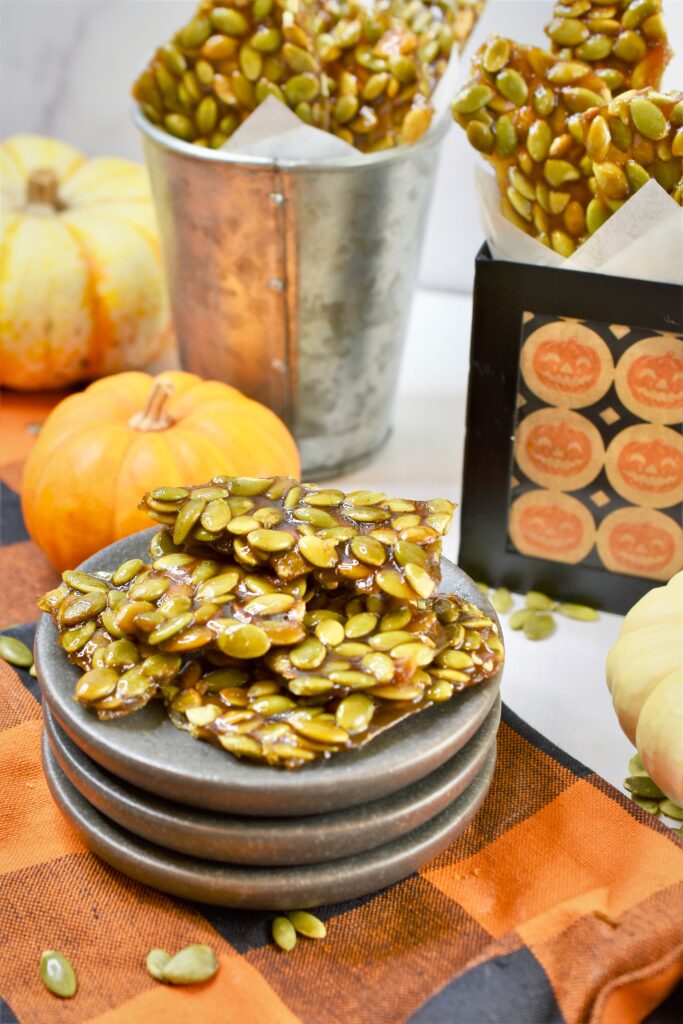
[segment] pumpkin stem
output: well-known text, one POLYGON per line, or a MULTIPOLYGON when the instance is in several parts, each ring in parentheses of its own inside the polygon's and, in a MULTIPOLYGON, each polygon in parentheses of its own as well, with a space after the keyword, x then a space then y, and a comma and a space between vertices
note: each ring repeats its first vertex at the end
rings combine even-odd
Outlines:
POLYGON ((35 204, 48 206, 52 206, 56 212, 65 208, 58 195, 58 178, 53 168, 37 168, 30 173, 27 183, 27 205, 35 204))
POLYGON ((174 420, 164 409, 167 400, 174 390, 171 384, 157 379, 154 383, 144 410, 136 413, 129 419, 129 427, 144 431, 157 431, 164 430, 173 425, 174 420))

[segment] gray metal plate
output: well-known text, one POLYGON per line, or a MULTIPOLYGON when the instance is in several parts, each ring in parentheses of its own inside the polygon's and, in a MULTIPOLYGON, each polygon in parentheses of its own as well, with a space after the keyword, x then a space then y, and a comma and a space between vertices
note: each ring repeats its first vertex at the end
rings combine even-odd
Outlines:
MULTIPOLYGON (((50 617, 44 613, 37 628, 35 653, 36 667, 43 696, 59 724, 78 747, 101 766, 135 786, 174 801, 226 813, 276 817, 325 813, 377 800, 426 776, 452 757, 475 734, 495 703, 500 687, 500 674, 485 683, 466 690, 445 704, 435 706, 389 729, 363 748, 334 755, 331 759, 312 763, 296 771, 238 761, 207 743, 198 741, 171 725, 158 701, 127 717, 103 723, 71 697, 80 673, 57 644, 57 631, 50 617)), ((109 546, 82 564, 89 571, 111 570, 131 557, 147 558, 152 528, 109 546)), ((469 577, 447 560, 443 560, 441 592, 457 594, 476 604, 497 622, 495 612, 469 577)))
POLYGON ((464 793, 431 820, 400 838, 368 852, 325 863, 291 867, 249 867, 224 864, 189 857, 150 843, 121 828, 95 810, 68 781, 53 755, 47 738, 43 735, 42 753, 46 777, 53 798, 88 847, 110 865, 136 880, 178 897, 224 906, 268 910, 314 907, 362 896, 394 883, 407 876, 444 850, 467 826, 481 805, 489 788, 495 764, 495 747, 489 750, 484 766, 464 793))
POLYGON ((98 766, 72 743, 44 706, 45 731, 58 764, 77 791, 100 812, 125 829, 172 850, 200 858, 250 865, 289 865, 324 862, 367 851, 397 838, 427 822, 457 798, 477 776, 494 744, 500 718, 499 698, 477 733, 459 753, 423 779, 388 797, 346 810, 300 818, 263 818, 228 816, 167 801, 127 784, 98 766))

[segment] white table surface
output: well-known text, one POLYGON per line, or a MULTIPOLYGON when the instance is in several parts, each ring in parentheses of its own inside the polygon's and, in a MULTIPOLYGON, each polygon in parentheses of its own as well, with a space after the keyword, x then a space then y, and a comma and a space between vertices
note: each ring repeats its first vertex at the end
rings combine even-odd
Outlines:
MULTIPOLYGON (((394 419, 394 432, 386 447, 366 466, 335 481, 346 488, 368 486, 408 497, 424 498, 441 496, 456 500, 460 498, 469 349, 471 296, 421 289, 414 302, 394 419)), ((533 642, 519 633, 505 628, 506 616, 502 616, 507 652, 502 691, 504 701, 518 715, 560 747, 622 790, 633 748, 618 725, 604 678, 604 666, 608 651, 616 639, 623 617, 602 612, 597 623, 582 623, 557 616, 557 630, 548 640, 533 642)), ((456 515, 454 527, 443 548, 447 558, 457 559, 459 521, 456 515)), ((523 598, 515 594, 515 607, 523 607, 523 598)))

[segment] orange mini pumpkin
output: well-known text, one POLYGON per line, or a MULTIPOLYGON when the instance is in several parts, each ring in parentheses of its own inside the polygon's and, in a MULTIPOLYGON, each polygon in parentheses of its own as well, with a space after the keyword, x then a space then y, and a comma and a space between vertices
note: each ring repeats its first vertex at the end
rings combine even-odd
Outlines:
POLYGON ((206 381, 185 372, 166 372, 155 378, 141 372, 127 372, 97 381, 82 392, 66 398, 51 412, 27 461, 22 488, 22 503, 26 525, 33 539, 58 569, 73 567, 93 553, 116 540, 151 525, 149 518, 136 507, 143 493, 157 486, 203 482, 216 475, 299 475, 300 466, 297 448, 288 430, 273 412, 224 383, 206 381))

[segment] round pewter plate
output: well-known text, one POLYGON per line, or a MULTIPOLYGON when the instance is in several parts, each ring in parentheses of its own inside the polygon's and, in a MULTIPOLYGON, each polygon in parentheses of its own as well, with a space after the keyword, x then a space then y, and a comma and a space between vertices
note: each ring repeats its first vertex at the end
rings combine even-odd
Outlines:
MULTIPOLYGON (((43 696, 58 723, 77 746, 101 766, 135 786, 177 802, 222 812, 244 815, 282 817, 324 813, 377 800, 428 775, 459 751, 479 728, 495 702, 500 686, 500 673, 484 683, 462 691, 446 703, 432 707, 387 730, 365 746, 291 770, 240 761, 205 742, 198 741, 173 726, 156 700, 140 711, 123 718, 103 722, 72 698, 74 687, 81 673, 58 645, 56 629, 50 617, 44 613, 37 628, 35 651, 36 668, 43 696)), ((155 527, 112 544, 81 565, 87 571, 110 571, 126 560, 137 556, 147 560, 149 542, 155 527)), ((443 559, 440 592, 456 594, 475 603, 497 623, 496 613, 470 578, 448 561, 443 559)))
POLYGON ((324 863, 290 867, 250 867, 217 863, 176 853, 142 839, 115 824, 92 807, 69 782, 53 755, 47 738, 43 734, 42 747, 44 769, 51 793, 64 815, 72 822, 84 843, 108 864, 134 879, 177 897, 237 908, 280 910, 315 907, 362 896, 401 880, 444 850, 467 826, 481 805, 489 788, 495 764, 495 746, 489 750, 483 768, 466 790, 442 812, 420 827, 393 841, 368 852, 324 863))
POLYGON ((262 818, 229 816, 169 802, 129 785, 98 766, 71 742, 44 705, 44 724, 51 751, 68 780, 89 803, 124 829, 172 850, 208 860, 255 865, 290 865, 323 862, 367 851, 402 836, 441 812, 468 787, 482 768, 495 741, 500 718, 499 698, 478 731, 460 752, 423 779, 387 797, 352 809, 299 818, 262 818))

